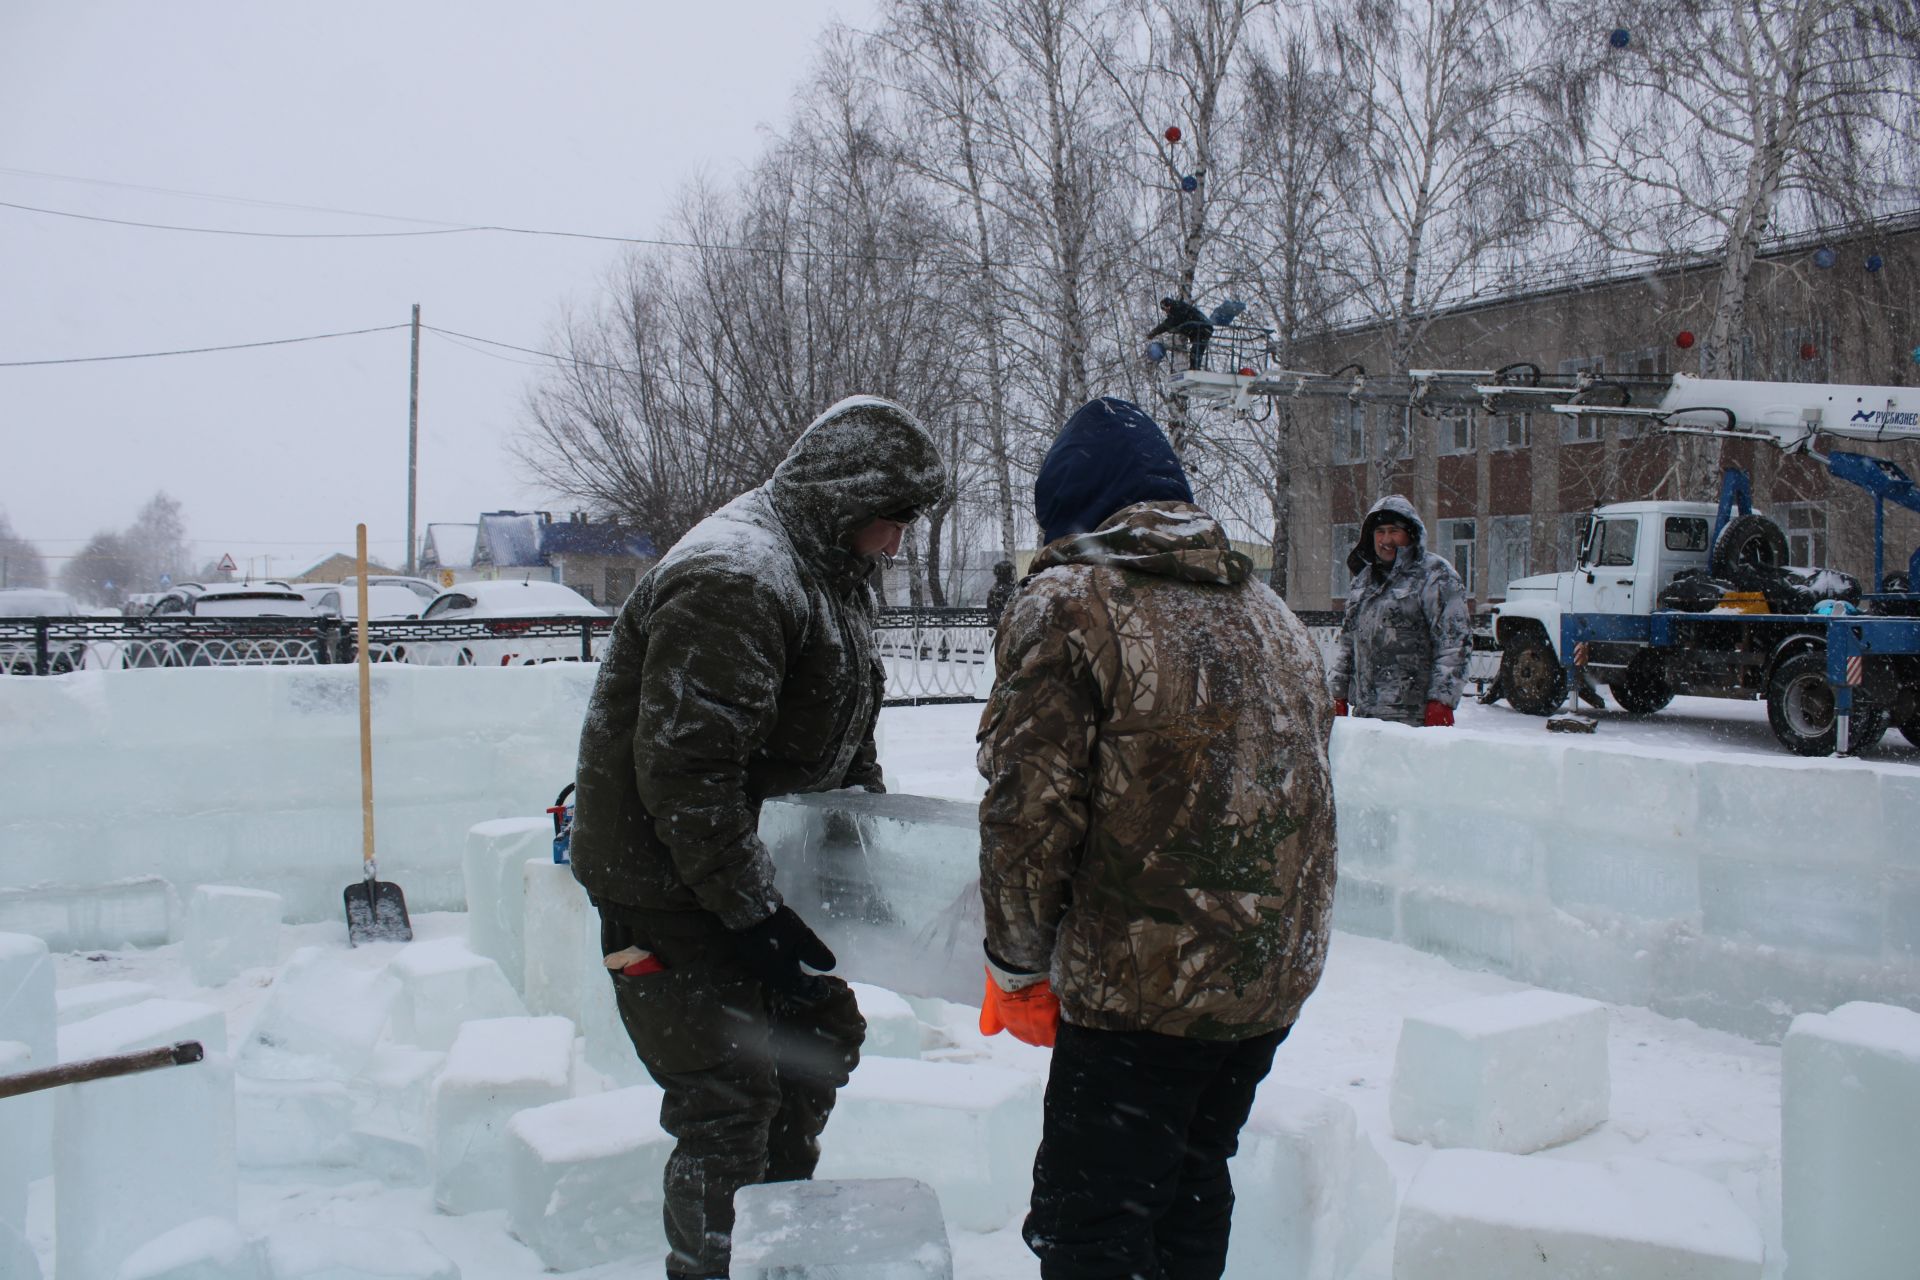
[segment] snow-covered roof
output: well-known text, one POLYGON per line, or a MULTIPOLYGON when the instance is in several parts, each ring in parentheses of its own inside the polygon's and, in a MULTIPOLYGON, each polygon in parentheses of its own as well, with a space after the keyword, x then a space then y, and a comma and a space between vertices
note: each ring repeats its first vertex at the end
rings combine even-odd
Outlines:
POLYGON ((613 524, 566 521, 546 524, 541 531, 541 550, 546 557, 559 555, 657 557, 658 553, 652 541, 645 533, 613 524))
POLYGON ((470 568, 474 565, 480 526, 476 523, 457 523, 429 523, 426 528, 422 559, 429 564, 452 569, 470 568))
POLYGON ((480 537, 475 553, 475 563, 492 565, 498 568, 542 566, 547 563, 541 548, 541 535, 546 519, 541 513, 493 512, 480 516, 480 537))

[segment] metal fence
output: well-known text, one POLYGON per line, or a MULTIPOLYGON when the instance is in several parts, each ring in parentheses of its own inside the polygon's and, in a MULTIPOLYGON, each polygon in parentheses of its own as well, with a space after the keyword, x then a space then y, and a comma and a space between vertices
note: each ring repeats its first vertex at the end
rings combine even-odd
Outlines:
MULTIPOLYGON (((86 669, 125 670, 190 667, 335 664, 355 661, 355 626, 335 618, 110 618, 0 618, 0 675, 55 675, 86 669)), ((368 622, 370 660, 441 666, 516 666, 558 661, 598 661, 614 619, 599 617, 501 618, 459 621, 403 619, 368 622)), ((991 684, 993 632, 984 609, 883 608, 877 619, 877 650, 886 671, 889 706, 983 701, 991 684)), ((1334 611, 1299 611, 1299 615, 1330 665, 1341 615, 1334 611)), ((1478 652, 1470 680, 1490 679, 1497 666, 1497 653, 1478 652)), ((1476 649, 1490 649, 1492 640, 1476 637, 1476 649)))

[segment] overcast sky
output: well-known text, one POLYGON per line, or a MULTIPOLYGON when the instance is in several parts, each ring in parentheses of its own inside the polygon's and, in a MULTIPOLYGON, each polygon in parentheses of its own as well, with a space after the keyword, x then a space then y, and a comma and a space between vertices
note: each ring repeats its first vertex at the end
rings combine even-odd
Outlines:
MULTIPOLYGON (((835 16, 863 25, 873 0, 571 0, 543 5, 518 0, 3 0, 0 4, 0 202, 128 220, 272 232, 401 231, 430 224, 318 211, 645 236, 657 232, 679 186, 698 174, 729 181, 759 152, 763 127, 781 127, 820 30, 835 16)), ((124 526, 157 489, 180 498, 197 553, 289 575, 331 550, 351 550, 353 523, 367 521, 377 558, 404 559, 408 334, 403 330, 258 350, 117 362, 0 369, 0 510, 58 566, 96 530, 124 526)), ((241 238, 123 227, 0 207, 0 363, 200 347, 405 323, 416 301, 426 323, 541 349, 565 304, 592 304, 621 247, 588 240, 488 234, 359 240, 241 238)), ((422 337, 420 522, 471 520, 479 510, 543 504, 505 451, 532 369, 427 334, 422 337)))

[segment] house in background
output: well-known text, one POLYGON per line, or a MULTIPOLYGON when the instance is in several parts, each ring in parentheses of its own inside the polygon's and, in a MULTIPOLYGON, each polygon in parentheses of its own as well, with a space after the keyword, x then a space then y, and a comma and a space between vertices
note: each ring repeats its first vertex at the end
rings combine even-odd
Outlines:
POLYGON ((608 522, 592 522, 581 512, 557 522, 549 512, 494 511, 481 514, 475 523, 429 524, 420 562, 422 574, 446 584, 479 579, 518 579, 552 581, 566 585, 597 604, 617 607, 632 591, 640 575, 658 559, 657 551, 647 534, 608 522))
MULTIPOLYGON (((300 582, 322 582, 337 583, 357 574, 356 561, 352 555, 335 553, 294 576, 292 580, 300 582)), ((370 561, 368 568, 369 575, 393 575, 396 571, 370 561)))

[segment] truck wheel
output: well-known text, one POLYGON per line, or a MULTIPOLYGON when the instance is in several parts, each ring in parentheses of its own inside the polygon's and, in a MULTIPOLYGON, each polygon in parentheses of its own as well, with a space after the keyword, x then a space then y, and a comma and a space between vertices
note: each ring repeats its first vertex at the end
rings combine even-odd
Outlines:
POLYGON ((1621 678, 1609 686, 1612 695, 1622 708, 1631 713, 1644 715, 1656 713, 1668 705, 1674 695, 1673 687, 1665 679, 1663 666, 1658 655, 1649 648, 1636 655, 1621 678))
MULTIPOLYGON (((1835 750, 1837 735, 1834 696, 1826 678, 1826 656, 1823 650, 1807 650, 1785 659, 1775 669, 1769 681, 1767 701, 1769 723, 1779 741, 1790 750, 1804 756, 1827 756, 1835 750)), ((1886 712, 1855 694, 1851 731, 1851 747, 1856 750, 1875 745, 1886 730, 1886 712)))
POLYGON ((1733 583, 1741 591, 1759 591, 1771 584, 1788 561, 1789 549, 1785 534, 1775 522, 1760 513, 1750 513, 1732 519, 1722 531, 1712 550, 1711 567, 1714 576, 1733 583))
POLYGON ((1507 698, 1518 711, 1533 715, 1550 715, 1565 701, 1567 690, 1566 673, 1542 632, 1529 628, 1502 642, 1502 659, 1501 676, 1507 698))

